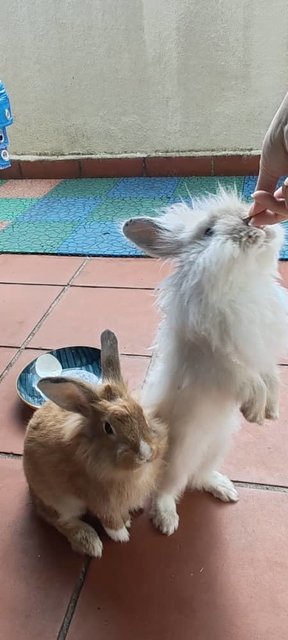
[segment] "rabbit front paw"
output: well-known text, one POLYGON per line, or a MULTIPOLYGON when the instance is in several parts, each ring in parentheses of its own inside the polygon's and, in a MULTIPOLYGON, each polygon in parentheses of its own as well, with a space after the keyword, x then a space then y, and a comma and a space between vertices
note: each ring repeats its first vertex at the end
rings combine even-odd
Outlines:
POLYGON ((72 548, 75 552, 93 557, 101 558, 103 549, 103 545, 99 537, 92 527, 88 525, 84 525, 73 532, 73 534, 69 536, 69 540, 72 548))
POLYGON ((107 534, 113 541, 118 542, 125 543, 129 541, 129 532, 126 527, 127 526, 124 526, 119 529, 112 529, 105 527, 104 527, 107 534))
POLYGON ((239 500, 239 496, 231 480, 226 476, 216 471, 212 471, 206 476, 202 478, 198 479, 197 483, 192 484, 192 487, 202 490, 206 491, 212 494, 216 498, 224 502, 236 502, 239 500))
POLYGON ((277 420, 279 417, 279 373, 277 367, 268 374, 263 375, 263 379, 265 383, 266 387, 266 393, 267 395, 265 411, 265 418, 271 420, 277 420))
POLYGON ((263 379, 258 375, 255 375, 247 378, 243 395, 244 396, 241 405, 241 412, 248 422, 252 423, 263 424, 265 417, 265 409, 267 404, 267 388, 263 379))
POLYGON ((150 515, 153 523, 157 529, 158 529, 165 535, 169 536, 173 534, 178 528, 179 522, 179 516, 177 513, 175 500, 174 500, 173 496, 167 495, 164 495, 157 497, 153 504, 150 515))
POLYGON ((267 403, 265 409, 265 418, 269 420, 277 420, 279 417, 279 406, 278 402, 275 402, 271 400, 267 401, 267 403))
POLYGON ((255 423, 261 425, 263 424, 266 416, 266 412, 265 405, 258 405, 251 401, 241 406, 241 411, 244 417, 247 421, 251 423, 255 423))

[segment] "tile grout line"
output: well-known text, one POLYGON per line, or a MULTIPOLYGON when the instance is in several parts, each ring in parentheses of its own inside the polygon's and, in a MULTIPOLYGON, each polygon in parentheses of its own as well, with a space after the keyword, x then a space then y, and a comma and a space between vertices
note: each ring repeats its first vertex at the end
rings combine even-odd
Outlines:
POLYGON ((8 281, 0 281, 0 285, 7 285, 11 286, 16 285, 32 286, 51 287, 61 287, 66 286, 67 283, 63 283, 55 282, 54 283, 48 282, 43 283, 41 282, 32 282, 26 281, 28 282, 8 281))
POLYGON ((233 480, 233 484, 234 483, 236 487, 242 488, 253 489, 262 491, 266 491, 279 492, 288 493, 288 486, 265 483, 251 482, 247 481, 243 481, 233 480))
MULTIPOLYGON (((129 353, 121 352, 120 350, 120 357, 137 358, 151 359, 152 356, 148 353, 147 354, 139 353, 129 353)), ((25 346, 25 349, 30 350, 42 351, 46 352, 52 349, 49 348, 51 347, 44 348, 46 347, 35 347, 25 346)), ((3 349, 19 350, 19 347, 11 345, 0 345, 0 350, 3 349)), ((7 366, 6 368, 11 364, 12 360, 11 360, 7 366)), ((288 365, 278 365, 281 366, 288 366, 288 365)), ((80 346, 84 346, 86 345, 82 345, 80 346)))
MULTIPOLYGON (((133 290, 155 291, 155 287, 124 286, 104 285, 86 285, 70 284, 71 287, 77 289, 105 289, 128 290, 133 290)), ((4 281, 0 281, 0 285, 10 285, 8 286, 25 285, 30 286, 53 287, 66 286, 65 284, 55 283, 50 283, 28 282, 4 281)))
POLYGON ((67 283, 53 301, 48 308, 44 314, 36 324, 30 333, 20 346, 17 352, 0 375, 0 384, 6 376, 17 361, 22 353, 35 335, 41 327, 44 322, 65 294, 70 287, 75 278, 79 275, 86 264, 87 260, 85 259, 75 272, 67 283))
POLYGON ((57 637, 57 640, 65 640, 67 636, 70 627, 78 602, 86 577, 90 563, 90 558, 85 558, 79 575, 77 580, 71 597, 67 608, 65 613, 64 618, 57 637))
MULTIPOLYGON (((267 491, 288 493, 288 485, 280 485, 267 483, 253 482, 236 480, 232 480, 236 487, 242 488, 258 490, 263 491, 267 491)), ((12 459, 21 460, 23 457, 23 453, 7 452, 0 452, 0 459, 12 459)))
POLYGON ((3 459, 15 459, 20 460, 23 458, 23 454, 19 453, 9 452, 0 452, 0 460, 3 459))
POLYGON ((71 286, 75 289, 79 288, 86 289, 112 289, 119 290, 146 291, 150 291, 155 292, 155 287, 124 286, 122 286, 116 285, 118 286, 110 285, 82 285, 74 284, 71 286))
MULTIPOLYGON (((124 351, 120 351, 120 356, 126 358, 148 358, 150 361, 153 355, 152 350, 151 349, 151 353, 124 353, 124 351)), ((28 350, 35 351, 51 351, 51 347, 30 347, 26 345, 24 348, 28 350)), ((15 345, 7 344, 0 344, 0 349, 17 349, 15 350, 22 349, 23 344, 20 348, 15 345)), ((279 362, 277 366, 280 367, 288 367, 288 362, 279 362)), ((12 361, 11 359, 6 368, 11 366, 10 365, 12 361)), ((4 374, 5 370, 4 368, 3 372, 4 374)), ((0 377, 0 383, 1 381, 1 375, 0 377)))

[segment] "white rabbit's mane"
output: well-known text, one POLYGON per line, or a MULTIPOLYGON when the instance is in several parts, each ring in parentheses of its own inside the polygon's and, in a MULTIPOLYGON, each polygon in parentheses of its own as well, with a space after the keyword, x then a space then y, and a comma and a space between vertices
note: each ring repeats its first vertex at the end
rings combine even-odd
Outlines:
MULTIPOLYGON (((271 249, 260 254, 234 250, 231 242, 213 240, 207 250, 201 250, 201 242, 189 241, 193 224, 190 219, 194 217, 189 205, 182 203, 169 207, 161 221, 166 230, 179 234, 184 241, 184 248, 176 258, 174 272, 160 285, 158 298, 159 304, 166 317, 165 321, 170 327, 169 334, 171 339, 174 331, 199 341, 205 337, 212 348, 235 353, 235 357, 247 361, 255 359, 260 365, 262 360, 273 359, 280 355, 286 345, 284 307, 279 298, 280 285, 277 284, 277 254, 282 237, 282 229, 274 227, 275 239, 271 244, 271 249), (180 217, 182 228, 178 227, 180 217)), ((228 192, 221 187, 217 194, 193 201, 195 218, 209 216, 224 220, 225 216, 238 219, 240 224, 248 208, 240 199, 236 190, 228 192)))

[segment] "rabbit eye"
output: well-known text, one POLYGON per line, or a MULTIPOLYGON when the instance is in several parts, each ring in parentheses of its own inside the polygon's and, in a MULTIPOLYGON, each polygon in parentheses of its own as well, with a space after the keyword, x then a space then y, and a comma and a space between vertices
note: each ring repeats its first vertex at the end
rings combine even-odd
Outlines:
POLYGON ((103 426, 104 432, 108 435, 114 435, 114 433, 115 433, 113 428, 109 422, 105 422, 103 426))
POLYGON ((210 236, 213 235, 213 228, 211 227, 207 227, 204 232, 205 237, 206 236, 210 236))

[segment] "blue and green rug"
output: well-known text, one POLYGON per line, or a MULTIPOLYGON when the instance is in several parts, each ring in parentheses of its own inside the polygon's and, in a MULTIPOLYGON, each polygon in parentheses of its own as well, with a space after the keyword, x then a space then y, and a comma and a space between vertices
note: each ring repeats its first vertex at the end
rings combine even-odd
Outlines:
MULTIPOLYGON (((208 193, 215 193, 219 183, 227 187, 235 186, 248 202, 256 186, 256 177, 194 177, 188 178, 168 177, 166 178, 144 178, 56 180, 46 181, 42 180, 0 181, 0 253, 19 253, 94 256, 138 256, 143 255, 123 237, 120 230, 121 222, 130 217, 146 215, 157 215, 157 210, 181 199, 185 200, 208 193)), ((280 258, 288 261, 288 236, 287 243, 280 258)))

